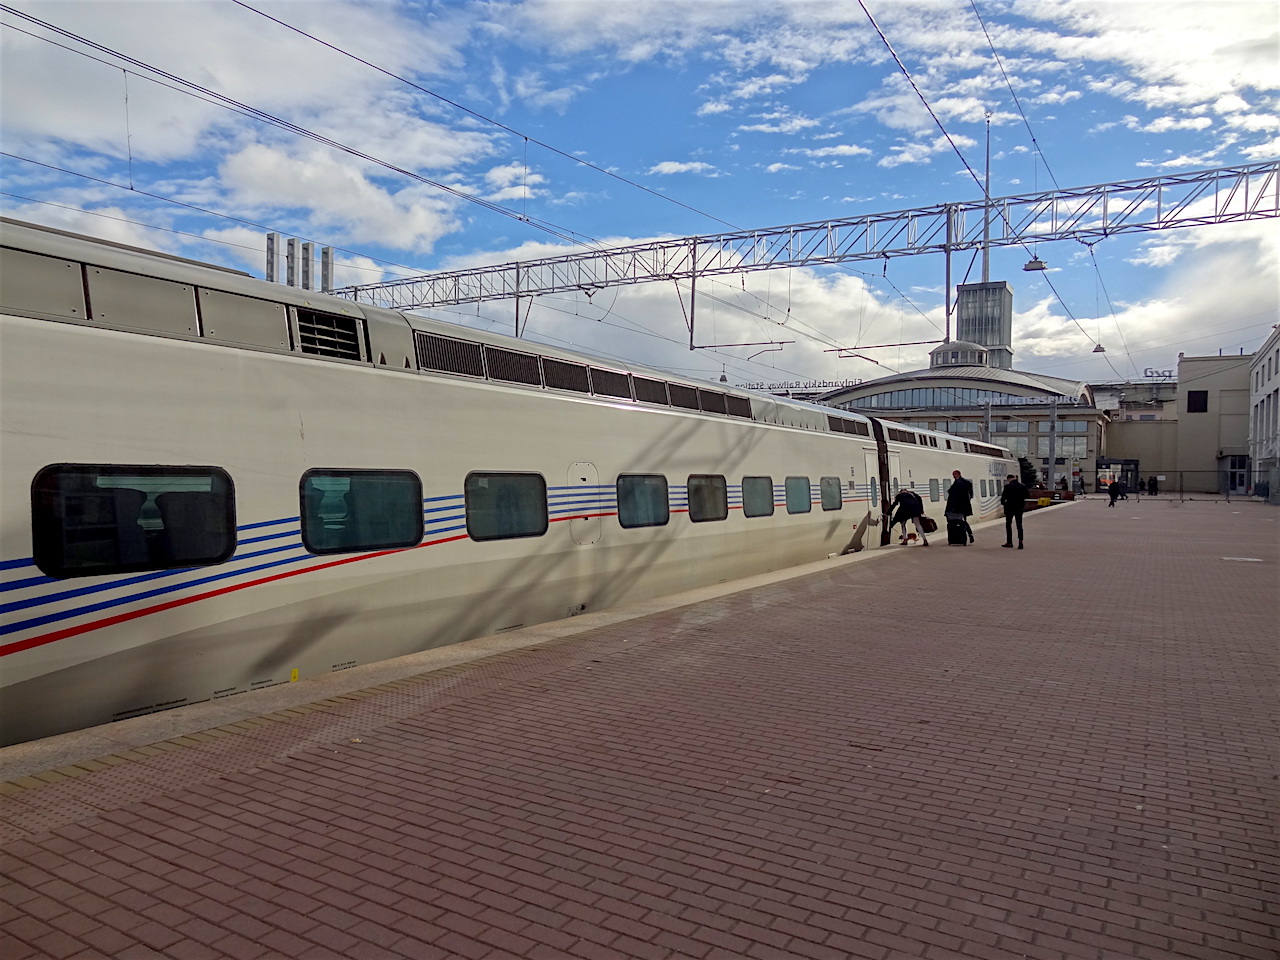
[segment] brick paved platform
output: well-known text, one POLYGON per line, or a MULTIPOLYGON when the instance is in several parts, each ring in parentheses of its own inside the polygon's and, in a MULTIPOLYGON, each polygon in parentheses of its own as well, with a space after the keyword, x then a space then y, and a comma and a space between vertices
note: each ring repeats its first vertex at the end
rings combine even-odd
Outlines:
POLYGON ((1276 958, 1280 720, 1276 703, 1280 592, 1280 511, 1258 504, 1088 501, 1027 515, 1028 550, 1001 550, 1002 529, 987 524, 974 547, 903 548, 823 563, 804 575, 641 616, 568 625, 525 646, 462 645, 438 670, 410 661, 368 688, 287 706, 263 698, 265 716, 218 724, 183 710, 153 718, 156 743, 104 752, 123 724, 0 752, 0 956, 67 958, 705 958, 1276 958))

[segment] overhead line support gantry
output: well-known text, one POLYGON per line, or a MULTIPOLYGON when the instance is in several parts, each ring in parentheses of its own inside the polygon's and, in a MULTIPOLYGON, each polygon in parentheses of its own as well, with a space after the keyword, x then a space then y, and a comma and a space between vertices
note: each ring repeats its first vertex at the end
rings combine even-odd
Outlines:
POLYGON ((1280 217, 1280 160, 1040 193, 935 205, 899 211, 755 230, 661 240, 606 249, 589 249, 557 256, 446 272, 339 289, 337 295, 394 309, 416 309, 572 291, 584 291, 663 280, 678 281, 710 276, 978 249, 984 245, 1007 246, 1071 239, 1086 241, 1122 234, 1280 217), (984 238, 986 214, 994 222, 984 238))

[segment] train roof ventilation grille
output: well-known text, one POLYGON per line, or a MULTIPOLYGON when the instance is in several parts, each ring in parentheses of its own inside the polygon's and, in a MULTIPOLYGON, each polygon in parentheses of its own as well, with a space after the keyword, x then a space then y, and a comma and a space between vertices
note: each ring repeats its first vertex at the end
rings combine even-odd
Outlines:
POLYGON ((697 389, 679 384, 669 383, 668 388, 672 406, 688 409, 699 410, 698 393, 697 389))
POLYGON ((361 360, 360 337, 360 322, 357 317, 328 314, 298 308, 297 313, 298 342, 302 353, 351 360, 361 360))
POLYGON ((485 374, 482 348, 480 344, 419 332, 416 335, 417 358, 420 367, 425 370, 453 373, 482 378, 485 374))
POLYGON ((635 396, 638 401, 664 405, 668 404, 667 385, 662 381, 634 376, 632 378, 635 390, 635 396))
POLYGON ((596 395, 620 398, 631 400, 632 396, 630 382, 628 374, 591 367, 590 372, 593 390, 596 395))
POLYGON ((567 362, 543 356, 542 361, 545 383, 547 387, 586 393, 590 392, 590 382, 586 365, 567 362))
POLYGON ((748 398, 731 395, 726 395, 726 410, 728 415, 748 419, 753 419, 753 413, 751 403, 748 398))
POLYGON ((542 379, 538 356, 486 346, 485 353, 489 376, 492 380, 538 385, 542 385, 542 379))
POLYGON ((725 402, 726 398, 724 394, 718 392, 699 389, 698 394, 702 410, 706 412, 711 412, 725 414, 727 410, 725 402))

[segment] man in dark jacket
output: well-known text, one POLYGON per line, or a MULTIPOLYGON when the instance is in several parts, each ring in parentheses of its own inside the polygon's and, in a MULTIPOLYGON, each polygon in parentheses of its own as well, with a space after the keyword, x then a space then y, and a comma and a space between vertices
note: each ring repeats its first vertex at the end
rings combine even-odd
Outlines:
POLYGON ((894 501, 895 511, 892 516, 891 526, 900 523, 902 527, 902 535, 898 543, 907 544, 907 522, 912 520, 924 546, 929 545, 922 519, 924 512, 923 502, 920 496, 912 490, 904 487, 896 495, 894 501))
POLYGON ((972 515, 972 500, 974 493, 972 483, 961 475, 961 471, 953 470, 953 483, 948 489, 945 513, 946 518, 961 523, 971 545, 974 541, 973 533, 967 518, 972 515))
POLYGON ((1019 482, 1015 475, 1011 474, 1006 477, 1006 482, 1001 495, 1001 503, 1004 509, 1006 532, 1006 541, 1002 546, 1008 548, 1013 547, 1012 536, 1012 528, 1016 520, 1018 539, 1017 549, 1023 549, 1023 517, 1028 491, 1026 486, 1019 482))

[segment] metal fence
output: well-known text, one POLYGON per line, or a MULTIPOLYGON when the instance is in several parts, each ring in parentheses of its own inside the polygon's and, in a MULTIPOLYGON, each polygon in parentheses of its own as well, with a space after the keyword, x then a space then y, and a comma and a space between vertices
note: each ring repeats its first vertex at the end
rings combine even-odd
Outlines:
MULTIPOLYGON (((1157 492, 1154 496, 1159 499, 1200 500, 1261 500, 1272 503, 1280 503, 1280 476, 1252 477, 1248 470, 1168 471, 1157 476, 1157 492)), ((1123 496, 1129 499, 1145 499, 1152 496, 1148 486, 1149 478, 1144 478, 1137 483, 1125 483, 1123 496)), ((1107 495, 1108 491, 1105 483, 1098 482, 1091 493, 1107 495)))

